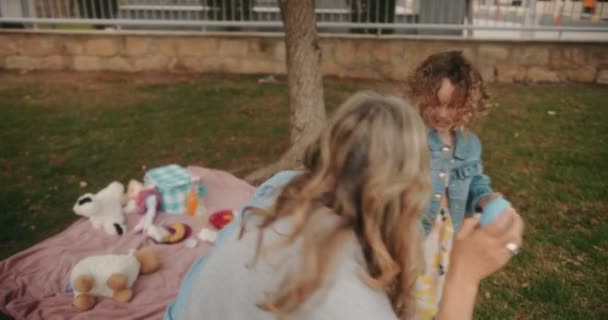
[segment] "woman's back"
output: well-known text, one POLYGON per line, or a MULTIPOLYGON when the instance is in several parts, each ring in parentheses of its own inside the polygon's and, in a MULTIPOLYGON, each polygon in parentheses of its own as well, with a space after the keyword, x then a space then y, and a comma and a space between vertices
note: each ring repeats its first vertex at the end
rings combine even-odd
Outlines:
MULTIPOLYGON (((241 235, 234 232, 214 251, 204 266, 184 285, 185 299, 171 307, 175 319, 235 320, 244 319, 258 320, 275 319, 408 319, 416 314, 416 279, 422 270, 420 215, 427 203, 430 192, 429 156, 424 125, 416 110, 399 100, 368 93, 354 95, 338 109, 327 126, 306 150, 303 159, 305 170, 282 188, 270 209, 250 208, 241 235)), ((493 229, 476 230, 475 219, 465 222, 455 243, 448 276, 439 314, 440 319, 471 319, 478 282, 505 264, 514 253, 512 247, 520 244, 523 224, 513 212, 513 225, 506 234, 505 222, 493 229)))
MULTIPOLYGON (((298 238, 288 245, 265 251, 254 261, 258 236, 260 231, 257 226, 261 219, 253 215, 247 218, 244 234, 239 241, 237 232, 233 233, 210 257, 205 266, 194 279, 190 287, 191 292, 183 305, 175 310, 177 319, 201 319, 210 320, 245 319, 256 320, 277 319, 272 313, 259 309, 258 305, 275 293, 281 287, 289 284, 283 282, 289 273, 298 270, 302 262, 302 239, 298 238)), ((337 255, 326 279, 318 290, 287 319, 397 319, 387 296, 382 292, 371 288, 362 281, 360 276, 365 272, 365 265, 360 246, 354 236, 348 236, 337 255)), ((276 221, 264 233, 262 248, 281 240, 291 233, 291 216, 276 221)), ((338 217, 332 214, 321 214, 315 226, 320 231, 336 223, 338 217)))

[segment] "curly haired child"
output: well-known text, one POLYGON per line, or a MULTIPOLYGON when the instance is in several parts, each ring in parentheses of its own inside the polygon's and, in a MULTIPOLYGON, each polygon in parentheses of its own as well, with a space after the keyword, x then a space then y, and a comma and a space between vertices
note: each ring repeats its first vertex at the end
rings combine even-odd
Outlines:
MULTIPOLYGON (((426 315, 421 318, 432 318, 437 312, 443 286, 444 276, 447 272, 454 233, 459 230, 465 217, 481 210, 492 200, 503 197, 500 193, 493 192, 488 176, 484 175, 481 154, 482 148, 479 138, 469 130, 488 110, 488 97, 482 77, 473 65, 458 51, 448 51, 431 55, 418 65, 408 78, 406 94, 410 101, 416 105, 427 127, 427 138, 431 159, 432 191, 423 221, 426 236, 424 244, 425 264, 425 271, 417 281, 418 306, 417 311, 426 315)), ((513 208, 507 207, 506 211, 515 212, 513 208)))

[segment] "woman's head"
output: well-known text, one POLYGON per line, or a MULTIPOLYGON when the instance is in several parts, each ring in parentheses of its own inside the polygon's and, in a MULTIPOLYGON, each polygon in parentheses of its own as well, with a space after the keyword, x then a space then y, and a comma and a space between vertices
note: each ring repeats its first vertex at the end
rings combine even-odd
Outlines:
POLYGON ((487 97, 482 77, 472 64, 458 51, 448 51, 431 55, 420 64, 408 79, 407 97, 417 105, 427 125, 439 131, 446 131, 461 127, 470 127, 487 109, 487 97))
POLYGON ((291 311, 298 306, 318 288, 343 236, 355 234, 363 250, 368 268, 370 285, 386 290, 397 312, 402 312, 411 297, 419 255, 419 230, 420 214, 426 205, 430 188, 428 150, 424 126, 416 110, 399 99, 367 92, 357 94, 346 101, 339 109, 315 142, 308 148, 305 158, 306 173, 289 183, 280 194, 274 207, 264 214, 265 219, 260 228, 264 228, 280 217, 292 216, 295 225, 286 242, 290 242, 300 235, 304 237, 305 258, 318 263, 308 267, 305 273, 293 273, 289 288, 279 288, 278 298, 265 305, 271 310, 291 311), (319 212, 331 212, 341 222, 322 236, 307 233, 319 212))
POLYGON ((371 92, 361 92, 348 99, 337 111, 314 143, 309 146, 305 152, 304 164, 310 173, 322 180, 324 185, 329 186, 335 191, 344 188, 353 189, 362 189, 352 193, 344 189, 344 195, 349 194, 354 197, 365 191, 371 194, 378 192, 375 188, 365 189, 369 183, 381 183, 384 189, 393 182, 403 187, 403 181, 410 181, 420 176, 420 169, 427 167, 428 155, 424 127, 415 109, 396 97, 387 97, 371 92))

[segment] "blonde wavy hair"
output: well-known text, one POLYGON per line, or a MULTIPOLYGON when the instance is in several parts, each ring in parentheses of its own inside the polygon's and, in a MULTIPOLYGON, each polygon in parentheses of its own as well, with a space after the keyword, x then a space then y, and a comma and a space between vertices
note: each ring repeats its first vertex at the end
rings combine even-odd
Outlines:
POLYGON ((437 95, 443 78, 448 78, 455 87, 449 107, 458 110, 455 121, 455 125, 470 129, 477 124, 481 118, 487 114, 490 106, 489 99, 482 76, 474 66, 463 55, 461 51, 447 51, 430 55, 421 63, 417 67, 407 80, 406 97, 419 108, 421 113, 425 114, 431 109, 440 105, 437 95))
POLYGON ((293 312, 307 300, 322 284, 338 251, 349 236, 356 236, 361 247, 368 267, 362 279, 372 287, 386 292, 396 313, 403 319, 412 314, 413 292, 422 257, 421 244, 420 215, 427 203, 430 191, 429 157, 424 125, 417 111, 397 97, 387 97, 364 91, 353 96, 342 105, 316 140, 305 152, 304 161, 306 171, 286 185, 279 194, 273 207, 268 210, 252 208, 252 212, 263 217, 257 245, 256 258, 278 247, 288 245, 302 238, 302 262, 299 270, 293 270, 274 295, 260 304, 260 308, 271 312, 281 318, 293 312), (292 217, 294 230, 281 242, 262 247, 264 230, 283 217, 292 217), (321 231, 316 223, 318 217, 327 212, 336 216, 339 222, 321 231))

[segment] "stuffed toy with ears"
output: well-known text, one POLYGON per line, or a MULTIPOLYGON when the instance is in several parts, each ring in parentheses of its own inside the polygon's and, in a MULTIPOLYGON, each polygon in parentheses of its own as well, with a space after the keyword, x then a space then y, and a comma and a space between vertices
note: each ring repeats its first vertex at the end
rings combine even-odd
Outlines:
POLYGON ((124 186, 118 182, 112 182, 105 188, 95 194, 87 193, 78 198, 78 199, 72 210, 78 215, 88 217, 92 225, 96 229, 103 229, 107 234, 114 235, 123 235, 126 231, 126 227, 124 223, 124 212, 122 206, 122 199, 124 191, 124 186))
POLYGON ((153 272, 160 268, 160 262, 155 252, 150 249, 142 249, 126 254, 116 254, 93 256, 82 259, 73 267, 70 277, 70 284, 73 290, 74 297, 73 304, 78 310, 83 311, 93 308, 96 304, 95 296, 109 297, 118 302, 124 303, 128 302, 133 298, 134 294, 132 287, 139 274, 145 274, 153 272))

